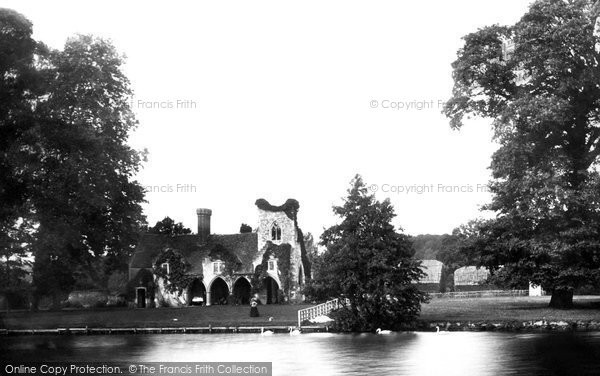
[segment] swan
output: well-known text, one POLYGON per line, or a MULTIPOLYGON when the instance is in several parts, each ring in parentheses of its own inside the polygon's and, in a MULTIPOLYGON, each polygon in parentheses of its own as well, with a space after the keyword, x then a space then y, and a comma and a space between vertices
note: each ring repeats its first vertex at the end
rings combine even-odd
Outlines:
POLYGON ((377 334, 380 335, 387 335, 392 333, 392 331, 388 330, 381 330, 381 328, 378 328, 376 331, 377 334))
POLYGON ((440 327, 438 326, 436 326, 436 333, 439 335, 443 335, 449 333, 446 331, 440 331, 440 327))
POLYGON ((266 331, 265 332, 263 327, 261 327, 261 333, 259 333, 263 336, 269 336, 274 334, 273 332, 269 330, 266 331))
POLYGON ((289 334, 292 336, 300 335, 301 334, 300 330, 296 329, 294 329, 291 327, 289 327, 289 334))

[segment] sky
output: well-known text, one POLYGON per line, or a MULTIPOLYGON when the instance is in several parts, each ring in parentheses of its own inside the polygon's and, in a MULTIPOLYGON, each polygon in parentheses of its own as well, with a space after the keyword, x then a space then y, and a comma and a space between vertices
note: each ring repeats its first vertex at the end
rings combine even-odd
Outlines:
POLYGON ((123 70, 129 78, 135 94, 131 104, 140 124, 128 141, 135 150, 148 149, 148 160, 136 178, 148 190, 143 210, 150 224, 168 216, 195 230, 197 225, 195 208, 212 208, 212 232, 222 234, 237 233, 241 223, 257 226, 256 199, 263 198, 276 206, 293 197, 300 202, 299 226, 317 236, 337 221, 331 206, 341 204, 352 178, 359 173, 379 201, 389 197, 397 213, 394 224, 410 235, 447 233, 472 219, 492 215, 479 210, 491 197, 485 187, 490 175, 490 158, 497 146, 492 142, 491 119, 470 119, 461 130, 452 130, 440 109, 450 96, 453 84, 451 67, 464 35, 491 24, 513 24, 526 12, 529 1, 506 0, 400 1, 125 1, 60 1, 0 0, 0 7, 13 8, 33 22, 34 38, 58 50, 74 34, 89 34, 110 39, 127 60, 123 70))

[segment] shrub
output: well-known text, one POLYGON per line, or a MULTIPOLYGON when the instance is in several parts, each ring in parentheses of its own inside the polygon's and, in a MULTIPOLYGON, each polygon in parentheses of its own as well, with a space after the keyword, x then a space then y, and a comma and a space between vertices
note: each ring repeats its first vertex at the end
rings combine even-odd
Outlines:
POLYGON ((107 286, 109 293, 115 295, 126 291, 126 286, 128 282, 128 276, 126 272, 116 271, 110 275, 107 282, 107 286))
POLYGON ((332 328, 337 331, 344 332, 356 332, 365 330, 366 324, 363 317, 350 309, 346 308, 343 308, 332 311, 329 315, 329 317, 334 320, 332 324, 332 328))

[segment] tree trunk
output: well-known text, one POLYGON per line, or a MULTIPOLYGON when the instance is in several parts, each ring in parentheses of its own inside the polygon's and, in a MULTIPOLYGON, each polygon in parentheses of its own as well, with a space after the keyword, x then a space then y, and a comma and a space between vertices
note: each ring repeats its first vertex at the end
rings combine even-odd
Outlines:
POLYGON ((573 290, 556 289, 552 291, 551 301, 550 299, 549 307, 563 309, 569 309, 573 307, 573 290))

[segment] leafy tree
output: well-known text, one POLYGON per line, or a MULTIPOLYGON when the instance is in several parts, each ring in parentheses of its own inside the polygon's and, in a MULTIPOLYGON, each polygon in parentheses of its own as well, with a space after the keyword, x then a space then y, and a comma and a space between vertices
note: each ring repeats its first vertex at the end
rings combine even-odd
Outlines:
POLYGON ((35 154, 37 161, 30 166, 36 171, 34 178, 35 190, 32 197, 39 225, 35 250, 34 280, 36 287, 42 291, 52 285, 47 281, 57 282, 53 290, 68 291, 75 265, 81 267, 91 280, 104 280, 107 275, 98 275, 96 264, 102 260, 108 263, 109 269, 126 268, 126 262, 137 240, 138 229, 144 221, 140 204, 143 200, 143 189, 133 178, 139 168, 142 156, 127 145, 128 134, 137 124, 129 105, 131 93, 128 80, 120 69, 124 61, 109 41, 89 36, 78 36, 67 41, 63 51, 51 51, 46 62, 47 99, 40 102, 36 108, 38 123, 34 129, 36 145, 35 154), (54 281, 57 274, 65 277, 54 281))
POLYGON ((474 244, 480 224, 486 222, 478 218, 469 222, 454 229, 451 234, 446 234, 442 235, 440 249, 435 258, 444 264, 442 272, 442 284, 441 288, 442 292, 449 291, 454 291, 454 274, 456 270, 462 267, 477 264, 477 251, 480 249, 474 244))
MULTIPOLYGON (((41 75, 35 67, 35 58, 38 53, 43 53, 44 47, 32 39, 32 23, 20 14, 12 10, 0 8, 0 104, 0 171, 0 226, 13 227, 22 213, 27 197, 30 178, 22 167, 23 161, 28 159, 28 154, 22 146, 26 143, 28 131, 34 126, 31 104, 41 93, 41 75)), ((1 228, 4 234, 10 231, 6 228, 1 228)))
POLYGON ((437 255, 436 259, 440 261, 453 271, 464 266, 472 265, 476 256, 477 248, 472 245, 478 232, 480 225, 486 221, 478 219, 469 222, 454 229, 450 235, 446 234, 442 235, 441 244, 441 248, 437 255))
MULTIPOLYGON (((128 80, 121 71, 122 59, 110 42, 88 36, 70 38, 62 51, 50 50, 32 39, 32 25, 25 17, 11 10, 0 9, 0 74, 0 98, 3 104, 0 109, 0 199, 4 202, 0 211, 0 226, 4 232, 19 223, 33 224, 30 243, 35 260, 33 268, 34 296, 51 295, 56 306, 82 276, 104 286, 108 270, 126 269, 128 259, 136 242, 140 226, 144 222, 140 204, 143 200, 142 187, 132 179, 137 172, 143 156, 126 145, 129 132, 137 125, 129 105, 131 94, 128 80)), ((13 237, 8 243, 23 244, 20 239, 13 237)), ((15 236, 24 233, 12 231, 15 236)))
POLYGON ((31 269, 30 251, 31 237, 32 230, 29 223, 22 221, 20 223, 16 223, 11 227, 5 227, 0 233, 0 292, 9 298, 9 305, 13 305, 17 301, 17 305, 21 305, 25 308, 29 299, 31 287, 28 279, 31 269))
POLYGON ((251 233, 252 231, 252 227, 244 223, 242 223, 240 227, 240 233, 251 233))
POLYGON ((591 0, 536 0, 519 22, 511 26, 489 26, 468 35, 453 65, 454 88, 452 97, 444 109, 454 128, 461 128, 464 116, 473 115, 492 118, 496 141, 501 145, 492 158, 493 181, 489 184, 494 200, 485 208, 497 212, 498 218, 480 227, 481 262, 492 268, 502 265, 518 280, 528 279, 552 293, 550 305, 554 307, 572 307, 573 288, 588 284, 600 285, 600 178, 597 169, 600 152, 600 55, 595 47, 599 41, 593 30, 597 15, 591 0))
POLYGON ((321 244, 326 247, 319 269, 314 276, 315 282, 326 296, 348 298, 351 304, 347 308, 336 314, 338 324, 345 330, 373 330, 379 327, 388 328, 399 328, 402 324, 415 319, 420 311, 420 304, 425 301, 425 296, 412 283, 424 275, 420 268, 420 263, 413 258, 414 251, 411 243, 406 235, 397 233, 391 222, 395 215, 389 200, 379 202, 368 190, 361 177, 357 175, 352 181, 343 205, 334 207, 333 212, 341 218, 341 222, 325 230, 321 237, 321 244))
POLYGON ((175 223, 174 220, 167 216, 163 220, 156 222, 155 226, 148 228, 148 233, 155 234, 159 234, 172 236, 190 234, 192 230, 183 226, 182 222, 175 223))
POLYGON ((423 235, 418 235, 411 238, 415 252, 415 258, 423 260, 433 259, 437 259, 437 255, 442 249, 442 240, 445 235, 421 234, 423 235))
POLYGON ((35 68, 35 55, 44 50, 44 46, 32 39, 32 23, 14 10, 0 8, 0 189, 0 290, 7 294, 28 289, 28 283, 24 282, 31 265, 28 257, 31 243, 32 223, 25 216, 29 209, 28 198, 30 179, 23 165, 28 159, 28 154, 23 147, 29 131, 33 125, 31 103, 41 92, 41 75, 35 68))
POLYGON ((307 233, 303 235, 305 247, 306 249, 308 259, 312 266, 316 262, 319 257, 319 253, 317 245, 313 235, 309 232, 307 232, 307 233))
POLYGON ((309 301, 318 302, 325 302, 329 297, 328 290, 324 284, 323 285, 325 279, 321 274, 326 271, 323 266, 323 253, 319 253, 318 247, 313 235, 309 231, 309 233, 304 234, 304 242, 308 260, 311 266, 311 278, 306 279, 306 285, 304 286, 303 293, 309 301))

